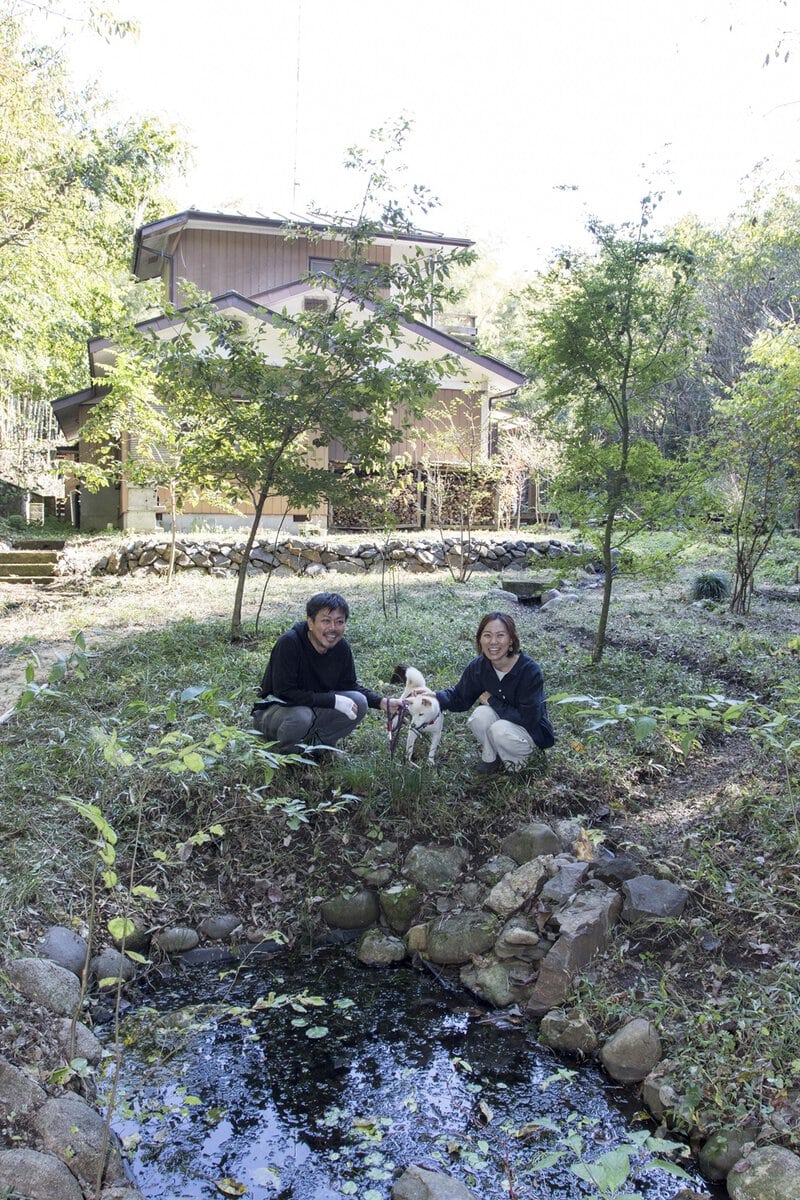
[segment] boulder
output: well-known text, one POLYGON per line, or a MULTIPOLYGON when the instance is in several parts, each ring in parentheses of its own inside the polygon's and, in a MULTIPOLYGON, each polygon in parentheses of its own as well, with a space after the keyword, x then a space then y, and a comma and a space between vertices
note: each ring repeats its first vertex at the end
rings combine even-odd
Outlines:
POLYGON ((540 1043, 554 1050, 580 1056, 587 1056, 593 1054, 599 1044, 594 1030, 579 1010, 572 1010, 568 1012, 561 1010, 550 1010, 541 1020, 538 1038, 540 1043))
POLYGON ((205 917, 199 927, 199 932, 205 937, 211 940, 225 940, 231 938, 237 931, 241 930, 242 924, 241 918, 234 914, 227 913, 205 917))
POLYGON ((417 1166, 411 1166, 406 1169, 393 1186, 392 1200, 478 1200, 477 1194, 468 1188, 461 1182, 447 1175, 417 1166))
POLYGON ((554 906, 566 904, 584 883, 588 874, 590 867, 589 863, 580 861, 568 860, 560 861, 555 861, 556 874, 543 885, 541 892, 542 904, 554 906))
POLYGON ((485 954, 493 945, 497 931, 496 918, 482 911, 468 912, 444 915, 428 925, 427 956, 431 961, 441 964, 468 963, 474 955, 485 954))
POLYGON ((688 898, 688 890, 667 880, 657 879, 651 875, 641 875, 625 881, 623 885, 624 902, 621 915, 625 922, 632 924, 679 917, 682 913, 688 898))
POLYGON ((76 1179, 65 1163, 53 1155, 39 1152, 31 1149, 20 1148, 0 1150, 0 1193, 5 1195, 7 1191, 14 1196, 24 1197, 28 1200, 83 1200, 83 1192, 76 1179))
POLYGON ((731 1200, 797 1200, 800 1195, 800 1157, 788 1149, 775 1144, 751 1150, 745 1158, 736 1163, 726 1177, 726 1186, 731 1200))
POLYGON ((199 943, 199 935, 195 929, 185 926, 171 926, 160 930, 155 937, 155 944, 160 951, 167 955, 177 954, 190 949, 194 949, 199 943))
POLYGON ((0 1058, 0 1123, 12 1122, 39 1107, 48 1098, 43 1088, 25 1072, 4 1058, 0 1058))
POLYGON ((723 1181, 734 1166, 744 1155, 745 1147, 752 1149, 757 1135, 757 1129, 734 1126, 718 1129, 701 1147, 698 1157, 699 1166, 705 1177, 716 1182, 723 1181))
POLYGON ((404 940, 379 929, 375 928, 367 930, 360 940, 357 950, 357 959, 365 965, 374 966, 388 965, 402 961, 406 956, 406 946, 404 940))
POLYGON ((107 980, 112 980, 116 983, 120 980, 127 982, 133 979, 135 975, 135 966, 132 960, 117 950, 108 947, 92 958, 90 965, 90 971, 93 977, 99 982, 107 980))
POLYGON ((501 844, 501 853, 514 859, 516 863, 522 865, 542 855, 554 855, 560 852, 561 846, 558 837, 550 825, 540 822, 532 822, 508 835, 501 844))
POLYGON ((37 954, 42 958, 50 960, 81 978, 88 955, 88 945, 84 938, 71 929, 61 926, 51 926, 46 932, 37 949, 37 954))
POLYGON ((530 994, 535 978, 530 964, 517 960, 511 960, 504 962, 479 960, 462 967, 459 978, 466 988, 486 1002, 497 1008, 504 1008, 514 1004, 524 1003, 530 994))
POLYGON ((623 1083, 640 1082, 651 1072, 661 1058, 661 1042, 655 1026, 647 1018, 637 1017, 629 1021, 606 1042, 600 1052, 600 1059, 607 1072, 615 1081, 623 1083))
POLYGON ((544 881, 550 876, 553 860, 549 855, 528 861, 503 877, 491 890, 486 900, 486 906, 503 918, 511 915, 535 897, 544 881))
POLYGON ((64 1017, 54 1021, 54 1029, 59 1045, 62 1049, 66 1059, 82 1058, 93 1065, 101 1061, 103 1054, 103 1047, 101 1043, 86 1025, 79 1021, 74 1023, 74 1041, 73 1037, 73 1021, 69 1018, 64 1017))
POLYGON ((455 883, 461 874, 469 858, 467 851, 457 846, 440 847, 421 845, 414 845, 405 857, 403 868, 403 873, 424 892, 430 892, 455 883))
POLYGON ((80 984, 74 973, 47 959, 21 958, 12 962, 8 968, 8 976, 12 984, 28 999, 59 1015, 72 1015, 80 1004, 81 992, 80 984))
POLYGON ((34 1124, 46 1150, 69 1164, 71 1170, 82 1179, 93 1185, 102 1166, 103 1180, 110 1183, 125 1179, 118 1138, 112 1131, 109 1135, 104 1118, 85 1101, 76 1095, 70 1094, 49 1099, 36 1113, 34 1124))
POLYGON ((412 884, 398 884, 379 893, 379 901, 381 910, 390 928, 397 933, 405 933, 412 925, 421 905, 421 898, 418 888, 412 884))
POLYGON ((379 915, 378 898, 373 891, 361 890, 353 893, 344 892, 323 902, 321 906, 321 913, 324 921, 330 928, 350 930, 361 929, 376 923, 379 915))

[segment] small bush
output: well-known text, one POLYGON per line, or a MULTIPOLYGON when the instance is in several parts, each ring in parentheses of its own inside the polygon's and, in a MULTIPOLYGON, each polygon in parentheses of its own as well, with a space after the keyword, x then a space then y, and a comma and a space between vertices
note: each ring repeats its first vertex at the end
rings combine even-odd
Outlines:
POLYGON ((729 598, 731 594, 731 584, 728 576, 719 572, 704 572, 697 576, 691 585, 690 596, 691 600, 709 600, 718 602, 729 598))

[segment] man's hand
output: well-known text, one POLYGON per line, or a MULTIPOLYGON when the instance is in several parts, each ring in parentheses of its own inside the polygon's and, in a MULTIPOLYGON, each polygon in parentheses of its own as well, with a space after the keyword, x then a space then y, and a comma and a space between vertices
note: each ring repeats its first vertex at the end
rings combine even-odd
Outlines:
POLYGON ((336 710, 353 720, 357 719, 358 711, 356 703, 349 697, 335 693, 335 702, 334 706, 336 710))
POLYGON ((486 705, 490 704, 491 695, 488 691, 484 691, 479 695, 478 702, 481 704, 486 705))
POLYGON ((384 697, 381 702, 380 709, 390 715, 391 715, 398 711, 401 707, 402 703, 399 699, 390 697, 384 697))

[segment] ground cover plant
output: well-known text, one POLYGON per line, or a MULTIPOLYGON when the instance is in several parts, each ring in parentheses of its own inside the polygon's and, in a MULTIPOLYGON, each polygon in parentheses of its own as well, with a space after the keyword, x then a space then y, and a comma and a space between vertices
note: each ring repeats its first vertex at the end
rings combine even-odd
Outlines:
MULTIPOLYGON (((749 618, 732 617, 723 603, 691 602, 690 587, 700 571, 726 570, 731 553, 723 538, 691 545, 660 534, 634 548, 664 553, 676 574, 657 583, 621 570, 602 662, 589 663, 602 590, 584 587, 577 603, 515 609, 524 648, 542 663, 559 742, 522 778, 479 781, 469 770, 473 748, 462 717, 450 717, 435 769, 410 770, 388 756, 384 721, 372 712, 339 761, 320 767, 285 762, 247 735, 250 705, 273 639, 301 615, 311 580, 273 578, 263 602, 258 636, 232 646, 226 627, 234 581, 187 573, 167 591, 159 578, 75 578, 52 592, 15 588, 0 594, 0 712, 18 706, 0 728, 3 951, 17 955, 51 922, 100 928, 135 917, 153 928, 179 917, 196 921, 221 904, 241 913, 245 924, 295 942, 312 935, 319 896, 355 881, 370 848, 391 840, 403 850, 419 840, 457 840, 491 854, 509 830, 532 817, 578 816, 592 839, 635 854, 691 889, 689 917, 640 934, 620 926, 610 952, 580 983, 577 1002, 601 1031, 611 1032, 626 1015, 644 1013, 658 1022, 668 1056, 689 1064, 690 1078, 679 1120, 686 1134, 734 1121, 797 1148, 800 1025, 797 965, 799 825, 797 798, 800 614, 790 586, 796 537, 773 546, 767 595, 755 595, 749 618)), ((386 692, 395 663, 413 659, 434 687, 451 684, 471 654, 478 617, 496 605, 494 576, 476 574, 464 585, 442 572, 430 576, 398 575, 395 605, 385 610, 380 574, 334 578, 352 606, 348 631, 362 681, 386 692)), ((35 1036, 3 988, 2 1040, 35 1036)), ((264 583, 251 578, 245 594, 245 615, 255 617, 264 583)))

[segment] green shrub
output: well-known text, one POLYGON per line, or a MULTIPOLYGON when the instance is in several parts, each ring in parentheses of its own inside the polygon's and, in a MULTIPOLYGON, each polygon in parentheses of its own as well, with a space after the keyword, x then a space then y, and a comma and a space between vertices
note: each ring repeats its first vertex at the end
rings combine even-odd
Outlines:
POLYGON ((730 579, 727 575, 719 572, 710 571, 702 573, 695 578, 690 588, 690 598, 695 601, 702 600, 722 601, 730 597, 731 591, 730 579))

